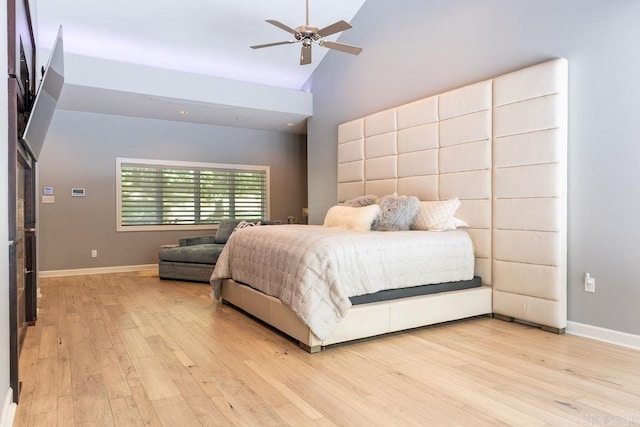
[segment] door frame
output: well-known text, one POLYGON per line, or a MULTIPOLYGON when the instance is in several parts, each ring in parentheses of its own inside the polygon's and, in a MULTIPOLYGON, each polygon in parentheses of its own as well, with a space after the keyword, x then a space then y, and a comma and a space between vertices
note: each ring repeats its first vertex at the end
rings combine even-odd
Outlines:
POLYGON ((25 334, 19 334, 18 317, 16 272, 17 266, 17 244, 24 244, 25 268, 30 272, 25 278, 25 324, 34 324, 37 313, 37 286, 35 234, 36 224, 35 208, 36 204, 35 179, 36 163, 28 154, 19 141, 25 122, 26 114, 30 110, 32 97, 36 90, 36 47, 29 4, 29 0, 7 0, 7 42, 8 66, 7 70, 8 100, 8 204, 9 280, 10 384, 13 391, 13 401, 18 404, 20 391, 19 368, 19 359, 21 344, 25 334), (17 201, 16 174, 18 161, 30 172, 25 174, 25 206, 24 210, 25 222, 25 238, 20 242, 16 242, 17 234, 17 218, 16 211, 17 201), (16 56, 20 51, 21 42, 27 44, 26 51, 31 53, 24 58, 25 64, 16 56))

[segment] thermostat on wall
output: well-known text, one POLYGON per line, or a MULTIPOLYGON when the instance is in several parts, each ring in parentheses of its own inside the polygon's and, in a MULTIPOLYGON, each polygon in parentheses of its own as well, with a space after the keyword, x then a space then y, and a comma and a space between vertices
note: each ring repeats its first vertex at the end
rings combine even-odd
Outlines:
POLYGON ((85 189, 83 188, 72 188, 71 191, 71 195, 74 197, 84 197, 85 195, 85 189))

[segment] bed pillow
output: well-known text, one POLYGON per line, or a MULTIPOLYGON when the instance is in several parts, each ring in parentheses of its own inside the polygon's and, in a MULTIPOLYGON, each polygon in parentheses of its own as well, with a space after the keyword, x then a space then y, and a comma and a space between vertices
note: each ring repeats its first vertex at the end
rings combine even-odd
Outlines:
POLYGON ((443 231, 449 229, 453 229, 457 226, 454 221, 454 215, 460 204, 459 198, 454 198, 449 200, 439 201, 423 201, 419 202, 419 208, 413 222, 412 229, 418 230, 439 231, 443 231))
POLYGON ((378 197, 374 195, 366 195, 358 197, 348 200, 342 204, 343 206, 354 207, 360 207, 369 206, 378 203, 378 197))
POLYGON ((338 227, 353 230, 362 231, 366 231, 370 230, 373 222, 376 219, 380 212, 380 207, 376 204, 363 207, 352 207, 340 205, 334 206, 330 208, 325 217, 323 226, 328 227, 338 227))
MULTIPOLYGON (((250 221, 237 220, 233 219, 227 219, 221 221, 218 226, 215 237, 215 243, 220 244, 225 244, 229 238, 232 233, 238 228, 239 224, 243 223, 247 223, 253 225, 255 224, 250 221)), ((281 221, 274 221, 279 224, 281 221)), ((248 225, 243 225, 242 228, 248 225)))
POLYGON ((459 228, 469 228, 468 224, 464 221, 454 216, 447 222, 447 223, 443 229, 443 231, 447 230, 451 230, 459 228))
POLYGON ((379 202, 380 210, 380 214, 372 226, 372 230, 381 231, 392 231, 409 230, 418 211, 420 201, 414 196, 404 196, 388 195, 382 197, 379 202))
POLYGON ((260 226, 262 222, 258 221, 256 223, 252 222, 244 221, 245 220, 241 221, 240 221, 233 230, 232 232, 236 232, 235 231, 240 229, 249 227, 260 226))
POLYGON ((219 223, 216 233, 215 238, 215 242, 221 244, 225 244, 237 225, 240 223, 240 220, 234 220, 229 219, 223 220, 219 223))

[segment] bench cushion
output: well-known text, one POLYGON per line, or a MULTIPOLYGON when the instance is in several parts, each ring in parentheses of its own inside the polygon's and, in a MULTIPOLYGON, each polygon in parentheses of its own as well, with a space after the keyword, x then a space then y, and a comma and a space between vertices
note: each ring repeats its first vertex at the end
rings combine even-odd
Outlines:
POLYGON ((187 263, 210 264, 215 264, 224 246, 223 244, 199 244, 201 245, 187 246, 181 246, 161 249, 159 253, 159 258, 161 261, 182 262, 187 263))

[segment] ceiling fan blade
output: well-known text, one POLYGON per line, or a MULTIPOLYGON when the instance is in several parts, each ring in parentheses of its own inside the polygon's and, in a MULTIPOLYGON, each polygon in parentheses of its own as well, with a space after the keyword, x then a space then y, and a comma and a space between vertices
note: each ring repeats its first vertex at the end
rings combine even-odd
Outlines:
POLYGON ((358 55, 362 51, 361 47, 340 43, 328 41, 321 41, 319 44, 324 47, 337 50, 354 55, 358 55))
POLYGON ((295 35, 296 33, 296 31, 295 30, 280 22, 276 20, 267 20, 265 21, 283 30, 295 35))
POLYGON ((302 46, 301 50, 300 61, 300 65, 307 65, 311 63, 312 62, 311 47, 309 46, 302 46))
POLYGON ((295 41, 283 41, 281 42, 268 43, 266 44, 256 45, 250 46, 250 48, 255 49, 265 48, 268 47, 280 45, 289 44, 295 43, 295 41))
POLYGON ((320 37, 323 37, 352 28, 352 26, 348 23, 343 20, 341 20, 319 30, 317 33, 320 37))

